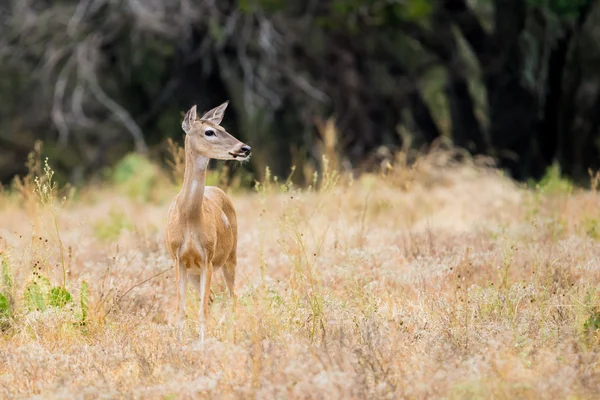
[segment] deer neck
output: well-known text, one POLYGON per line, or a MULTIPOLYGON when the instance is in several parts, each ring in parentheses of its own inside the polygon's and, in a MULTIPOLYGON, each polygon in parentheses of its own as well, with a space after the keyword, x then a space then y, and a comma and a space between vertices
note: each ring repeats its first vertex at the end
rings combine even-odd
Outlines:
POLYGON ((186 216, 202 219, 202 206, 206 182, 206 175, 209 159, 208 157, 198 154, 192 150, 186 138, 185 149, 185 168, 182 189, 180 193, 181 209, 186 216))

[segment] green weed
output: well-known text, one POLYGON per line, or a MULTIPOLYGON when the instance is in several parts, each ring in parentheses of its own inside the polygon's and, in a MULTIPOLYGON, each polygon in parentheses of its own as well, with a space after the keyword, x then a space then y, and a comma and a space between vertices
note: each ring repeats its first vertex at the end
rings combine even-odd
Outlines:
POLYGON ((113 169, 111 177, 119 192, 134 200, 145 202, 158 201, 161 195, 157 192, 158 185, 162 177, 159 167, 153 163, 146 157, 135 153, 131 153, 123 158, 113 169))
POLYGON ((542 179, 538 182, 536 186, 538 190, 545 194, 566 194, 570 193, 573 189, 573 185, 572 181, 566 178, 562 175, 561 169, 558 163, 554 163, 549 167, 548 167, 542 179))
POLYGON ((113 241, 117 239, 123 230, 133 230, 134 226, 127 216, 121 210, 112 209, 109 213, 107 220, 99 220, 94 225, 94 234, 98 239, 106 241, 113 241))

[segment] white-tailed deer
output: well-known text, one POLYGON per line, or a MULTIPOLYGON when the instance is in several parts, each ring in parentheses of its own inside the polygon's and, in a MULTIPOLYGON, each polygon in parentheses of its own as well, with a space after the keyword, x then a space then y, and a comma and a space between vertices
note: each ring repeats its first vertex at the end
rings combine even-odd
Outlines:
POLYGON ((226 194, 219 188, 205 185, 207 168, 209 159, 234 160, 244 161, 250 157, 251 148, 235 138, 220 126, 228 101, 209 111, 198 120, 195 105, 186 113, 182 125, 185 135, 185 168, 183 185, 170 206, 166 231, 166 240, 168 249, 175 266, 177 281, 177 314, 178 338, 181 342, 188 276, 198 291, 200 299, 200 313, 201 339, 204 340, 206 321, 208 315, 211 278, 213 272, 221 268, 235 311, 236 297, 234 288, 235 280, 237 236, 237 220, 234 206, 226 194))

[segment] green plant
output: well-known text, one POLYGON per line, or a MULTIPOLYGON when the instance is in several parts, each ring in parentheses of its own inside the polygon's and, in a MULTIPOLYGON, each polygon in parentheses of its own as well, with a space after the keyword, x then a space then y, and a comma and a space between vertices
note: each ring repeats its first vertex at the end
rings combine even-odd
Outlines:
POLYGON ((7 320, 11 315, 11 311, 14 295, 14 284, 8 261, 6 254, 0 253, 0 263, 1 267, 0 284, 0 328, 4 328, 7 320))
POLYGON ((133 224, 122 211, 113 209, 109 213, 107 220, 99 220, 94 225, 94 234, 99 239, 109 241, 115 241, 123 230, 131 230, 134 228, 133 224))
POLYGON ((567 194, 571 192, 573 188, 572 182, 568 179, 562 176, 561 168, 559 164, 555 162, 549 167, 547 169, 544 175, 537 185, 537 187, 542 193, 549 194, 567 194))
POLYGON ((584 323, 584 331, 589 332, 587 333, 592 333, 597 331, 600 330, 600 307, 595 307, 590 313, 589 317, 588 317, 584 323))
POLYGON ((27 311, 46 311, 47 303, 46 299, 51 288, 51 284, 47 278, 34 272, 34 279, 26 286, 24 294, 24 302, 27 311))
POLYGON ((155 196, 155 189, 159 181, 160 173, 160 169, 146 157, 135 153, 131 153, 124 157, 114 168, 112 174, 112 180, 116 185, 120 192, 126 195, 130 198, 147 202, 153 200, 155 196))
POLYGON ((72 301, 72 296, 65 286, 55 286, 53 287, 49 279, 35 270, 33 278, 26 286, 24 296, 25 307, 27 311, 45 311, 48 307, 63 308, 72 301))
POLYGON ((88 313, 89 309, 89 286, 87 281, 82 281, 80 289, 80 299, 81 317, 81 321, 82 325, 87 324, 88 313))
MULTIPOLYGON (((51 215, 53 224, 54 232, 56 236, 60 259, 60 264, 62 271, 62 285, 64 288, 67 284, 67 268, 65 260, 65 251, 59 227, 59 215, 60 209, 59 204, 59 189, 57 183, 53 180, 54 172, 49 165, 47 156, 44 162, 43 174, 39 176, 35 176, 34 180, 35 184, 34 193, 38 200, 38 204, 42 209, 46 209, 51 215)), ((60 205, 64 205, 67 200, 67 196, 63 196, 60 200, 60 205)), ((69 196, 73 195, 72 190, 69 196)))
POLYGON ((66 305, 72 301, 72 297, 70 293, 63 287, 56 286, 52 288, 48 296, 48 304, 53 307, 62 308, 66 305))
POLYGON ((0 283, 0 288, 4 291, 12 291, 14 284, 7 257, 3 254, 0 254, 0 264, 2 268, 1 274, 2 272, 0 283))
POLYGON ((0 326, 4 320, 9 318, 11 314, 10 304, 8 299, 4 294, 0 293, 0 326))
POLYGON ((597 240, 600 238, 600 224, 597 218, 587 217, 582 221, 583 228, 586 235, 591 238, 597 240))

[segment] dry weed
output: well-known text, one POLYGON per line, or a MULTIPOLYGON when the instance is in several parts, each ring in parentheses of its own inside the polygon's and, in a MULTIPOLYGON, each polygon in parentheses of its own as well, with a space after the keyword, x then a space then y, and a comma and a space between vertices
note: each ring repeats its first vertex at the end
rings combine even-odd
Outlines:
POLYGON ((168 204, 134 202, 109 188, 91 190, 88 197, 64 206, 56 221, 61 243, 52 229, 41 239, 33 237, 29 202, 9 202, 0 212, 0 257, 8 267, 16 295, 9 322, 0 336, 0 398, 39 396, 45 398, 592 398, 600 395, 600 292, 600 230, 595 223, 600 207, 595 190, 552 194, 519 187, 496 172, 470 161, 456 162, 442 153, 385 169, 381 175, 367 175, 355 180, 340 179, 335 170, 306 190, 297 189, 289 179, 282 182, 268 176, 253 193, 233 194, 239 221, 238 309, 233 322, 222 278, 217 278, 208 339, 203 348, 198 341, 197 300, 191 291, 183 346, 178 346, 173 325, 175 281, 162 237, 168 204), (68 273, 67 286, 76 300, 84 279, 89 285, 89 316, 85 325, 69 307, 27 310, 23 302, 24 288, 38 265, 43 265, 52 283, 61 283, 61 248, 68 273), (110 235, 99 237, 94 229, 98 222, 110 220, 110 210, 118 210, 128 220, 110 235))

